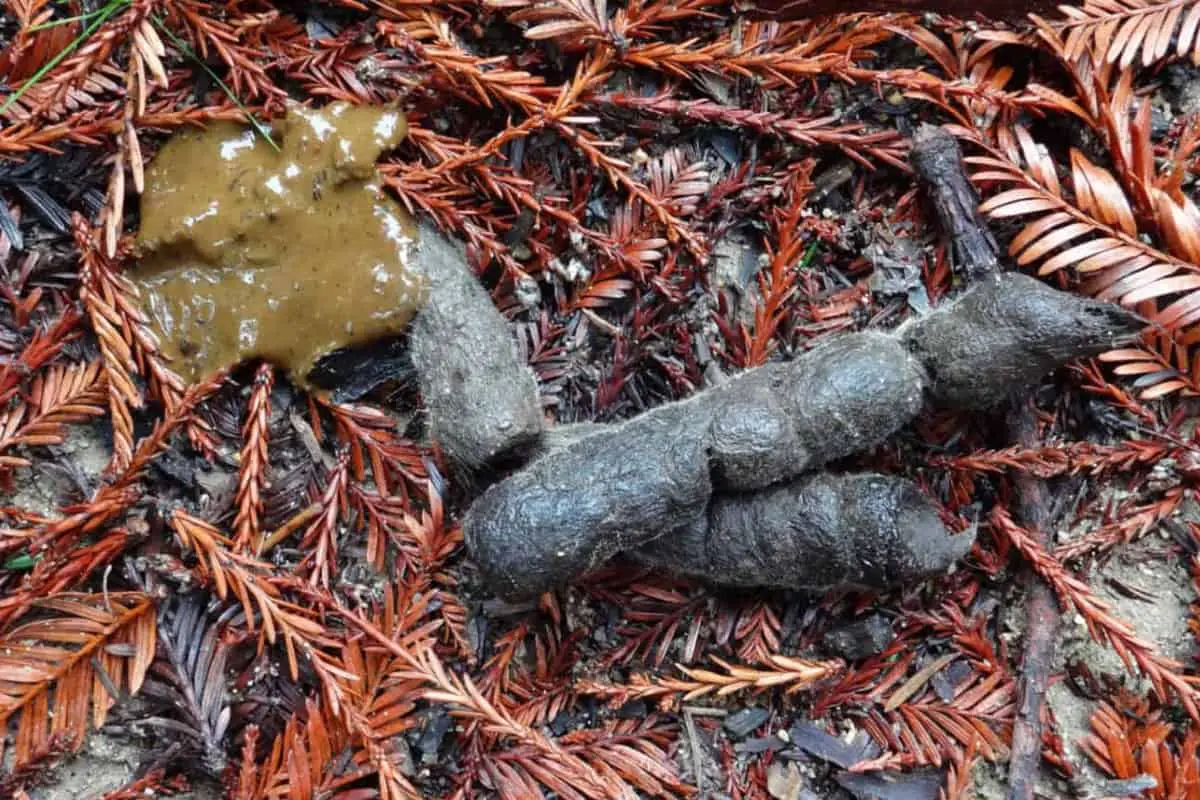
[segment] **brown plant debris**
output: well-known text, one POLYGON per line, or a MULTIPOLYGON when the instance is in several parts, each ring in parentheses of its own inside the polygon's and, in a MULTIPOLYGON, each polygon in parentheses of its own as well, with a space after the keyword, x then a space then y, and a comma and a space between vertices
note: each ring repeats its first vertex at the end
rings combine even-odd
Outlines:
POLYGON ((55 737, 63 737, 68 747, 79 747, 88 728, 100 728, 122 692, 136 692, 141 688, 155 651, 156 614, 150 597, 133 593, 96 595, 73 593, 60 593, 34 602, 29 614, 10 628, 0 648, 4 676, 0 688, 0 712, 5 722, 16 719, 15 731, 4 739, 9 746, 9 768, 20 769, 55 737))
POLYGON ((1090 732, 1081 742, 1081 746, 1096 766, 1111 779, 1103 788, 1110 794, 1141 792, 1145 798, 1194 798, 1200 790, 1200 760, 1197 756, 1199 734, 1194 726, 1180 727, 1163 719, 1162 709, 1119 689, 1102 702, 1090 719, 1090 732))
MULTIPOLYGON (((1188 645, 1159 636, 1166 622, 1200 632, 1200 601, 1170 612, 1179 567, 1198 577, 1196 401, 1200 388, 1200 95, 1196 94, 1200 7, 1195 0, 740 2, 724 0, 457 0, 283 3, 276 0, 11 0, 0 12, 0 718, 5 719, 0 797, 57 797, 59 771, 90 735, 143 754, 112 799, 211 790, 231 799, 495 798, 886 797, 1197 797, 1198 670, 1188 645), (188 236, 149 256, 156 212, 182 230, 159 181, 180 144, 222 137, 273 164, 297 146, 292 122, 339 114, 406 121, 358 161, 367 204, 412 222, 414 260, 428 291, 405 330, 351 342, 342 324, 313 373, 293 375, 276 353, 238 353, 191 372, 138 291, 155 259, 217 271, 244 247, 223 242, 198 260, 188 236), (1062 610, 1062 637, 1023 622, 1030 585, 1062 610), (942 148, 925 180, 920 142, 932 136, 942 148), (1019 427, 996 414, 1014 394, 1023 400, 1019 427), (1151 594, 1170 620, 1129 611, 1151 594), (493 597, 496 586, 527 590, 518 601, 493 597), (1048 637, 1062 656, 1040 673, 1048 637)), ((314 256, 327 276, 361 282, 366 220, 336 215, 329 226, 291 219, 279 250, 314 256)), ((171 178, 193 217, 226 196, 229 163, 214 157, 187 166, 213 190, 171 178)), ((330 174, 303 177, 296 211, 338 197, 330 174)), ((219 210, 212 220, 248 234, 272 208, 251 192, 244 228, 219 210)), ((298 341, 318 327, 313 316, 290 315, 283 332, 298 341)))

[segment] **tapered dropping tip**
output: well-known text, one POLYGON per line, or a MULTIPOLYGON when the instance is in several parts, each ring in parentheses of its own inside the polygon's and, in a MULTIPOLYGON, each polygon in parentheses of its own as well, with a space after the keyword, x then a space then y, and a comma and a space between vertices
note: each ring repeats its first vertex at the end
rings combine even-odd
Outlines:
POLYGON ((1114 304, 1059 290, 1022 273, 1005 273, 989 277, 968 289, 961 297, 904 326, 900 334, 908 347, 917 354, 932 377, 931 394, 937 406, 987 411, 1015 391, 1028 390, 1048 374, 1077 359, 1091 357, 1135 341, 1148 322, 1133 311, 1114 304))

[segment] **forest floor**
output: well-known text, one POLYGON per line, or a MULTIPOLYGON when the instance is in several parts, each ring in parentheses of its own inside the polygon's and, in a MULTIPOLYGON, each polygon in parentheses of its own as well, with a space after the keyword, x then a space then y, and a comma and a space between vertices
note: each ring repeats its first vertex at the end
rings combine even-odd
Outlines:
POLYGON ((724 0, 477 0, 235 0, 13 0, 0 13, 0 711, 8 726, 0 759, 0 798, 564 798, 998 798, 1027 781, 1041 797, 1200 797, 1200 672, 1197 668, 1200 439, 1193 425, 1200 375, 1200 213, 1194 201, 1200 166, 1200 1, 1089 0, 1077 9, 1004 22, 932 14, 861 13, 804 21, 765 21, 724 0), (1154 323, 1137 345, 1067 366, 1031 396, 1036 442, 1016 443, 995 416, 931 412, 844 467, 901 474, 918 482, 956 528, 977 528, 975 549, 951 574, 884 594, 725 591, 619 560, 526 604, 491 597, 463 545, 459 519, 468 500, 426 439, 421 397, 403 357, 382 383, 345 404, 304 393, 280 372, 250 362, 189 387, 160 355, 126 281, 143 169, 174 130, 216 120, 277 120, 290 100, 399 105, 410 123, 406 140, 379 162, 387 190, 415 214, 461 240, 534 371, 548 423, 620 420, 849 331, 893 327, 944 299, 957 281, 946 243, 907 163, 909 138, 921 123, 944 124, 958 139, 1007 263, 1070 291, 1122 303, 1154 323), (1023 683, 1029 641, 1049 633, 1053 646, 1045 691, 1023 683), (1050 498, 1041 530, 1023 516, 1030 484, 1050 498), (1036 586, 1049 587, 1061 621, 1027 610, 1036 586))

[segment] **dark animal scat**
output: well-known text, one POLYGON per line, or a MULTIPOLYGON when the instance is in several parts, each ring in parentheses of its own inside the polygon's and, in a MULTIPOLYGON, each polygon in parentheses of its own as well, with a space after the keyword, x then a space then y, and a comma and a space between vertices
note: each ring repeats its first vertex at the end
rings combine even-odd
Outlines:
POLYGON ((703 515, 711 493, 704 439, 688 411, 676 405, 659 414, 645 414, 629 423, 596 433, 538 460, 530 466, 488 489, 473 505, 462 523, 466 543, 489 584, 505 597, 518 598, 536 593, 596 567, 618 553, 654 538, 681 523, 703 515))
POLYGON ((1034 278, 1020 273, 1004 273, 985 278, 956 300, 902 326, 897 332, 907 347, 916 353, 931 375, 930 390, 934 404, 946 408, 988 410, 1014 392, 1030 389, 1043 377, 1071 360, 1093 356, 1130 342, 1146 322, 1137 315, 1117 305, 1059 291, 1034 278))
POLYGON ((790 362, 771 364, 748 371, 709 391, 704 403, 711 411, 712 464, 718 486, 729 489, 753 489, 768 486, 829 462, 879 445, 920 412, 926 380, 922 366, 892 337, 880 332, 862 332, 837 337, 790 362))
POLYGON ((879 332, 847 335, 787 362, 748 371, 727 383, 683 401, 660 406, 630 420, 585 437, 539 459, 533 465, 487 489, 463 520, 464 536, 475 559, 500 592, 513 598, 539 593, 624 551, 703 518, 715 483, 742 489, 762 488, 817 467, 827 461, 882 442, 920 410, 924 377, 919 365, 890 337, 879 332))
POLYGON ((939 518, 936 507, 910 480, 872 473, 844 475, 817 473, 758 492, 717 494, 704 517, 633 552, 637 560, 727 587, 825 590, 837 587, 880 590, 943 573, 971 549, 972 535, 951 535, 939 518))
POLYGON ((510 599, 539 594, 625 551, 648 563, 727 586, 768 586, 820 589, 838 586, 880 589, 944 571, 970 548, 970 537, 948 535, 930 502, 908 481, 877 475, 839 476, 809 473, 830 461, 876 446, 916 416, 926 398, 943 407, 984 410, 1074 358, 1089 356, 1131 340, 1143 321, 1118 307, 1058 291, 1024 275, 1010 274, 985 279, 951 303, 890 333, 866 332, 837 336, 792 361, 752 369, 717 387, 611 426, 586 426, 557 434, 561 449, 540 442, 541 456, 531 466, 493 485, 469 510, 462 524, 467 545, 492 587, 510 599))
POLYGON ((468 267, 464 248, 424 223, 419 232, 419 258, 415 259, 428 283, 429 299, 417 314, 410 329, 411 357, 427 412, 431 438, 437 442, 461 481, 469 483, 480 479, 485 469, 502 461, 525 457, 537 446, 544 425, 534 373, 522 359, 507 322, 468 267))

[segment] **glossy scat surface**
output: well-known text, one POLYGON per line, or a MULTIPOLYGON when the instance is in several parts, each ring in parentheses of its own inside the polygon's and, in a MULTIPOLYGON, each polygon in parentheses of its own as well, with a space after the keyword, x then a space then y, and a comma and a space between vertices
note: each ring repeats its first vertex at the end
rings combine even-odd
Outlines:
POLYGON ((423 304, 428 292, 427 282, 412 265, 417 253, 417 227, 401 206, 381 193, 374 164, 381 153, 397 145, 407 133, 404 117, 400 111, 336 103, 317 110, 294 106, 274 129, 280 152, 248 128, 227 122, 175 134, 147 167, 138 240, 140 262, 131 273, 162 349, 182 377, 193 380, 251 357, 265 358, 285 369, 301 384, 317 358, 339 348, 356 345, 401 330, 423 304))

